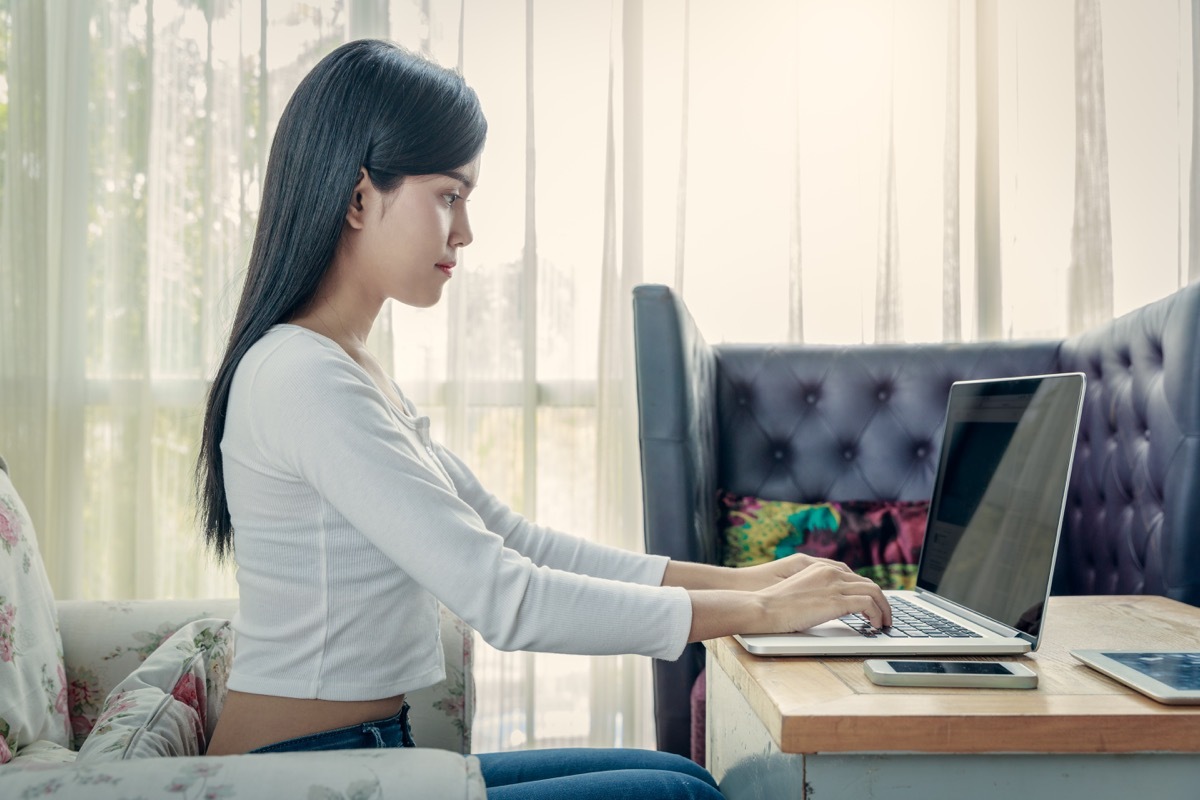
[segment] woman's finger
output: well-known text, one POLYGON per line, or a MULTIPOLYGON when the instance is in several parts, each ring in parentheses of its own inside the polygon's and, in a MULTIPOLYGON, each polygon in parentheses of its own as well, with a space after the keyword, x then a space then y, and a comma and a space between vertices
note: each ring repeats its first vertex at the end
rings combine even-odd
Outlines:
POLYGON ((847 584, 847 596, 856 606, 855 613, 859 613, 866 617, 872 626, 877 628, 890 627, 892 620, 890 605, 882 591, 877 585, 871 582, 870 586, 865 586, 847 584))

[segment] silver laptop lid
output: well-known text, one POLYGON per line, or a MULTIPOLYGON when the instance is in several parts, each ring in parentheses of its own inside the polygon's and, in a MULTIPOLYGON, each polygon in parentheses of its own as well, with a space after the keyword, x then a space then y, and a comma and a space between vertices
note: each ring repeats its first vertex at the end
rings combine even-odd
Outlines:
POLYGON ((1048 599, 1081 414, 1085 379, 1081 372, 996 380, 957 382, 951 388, 941 452, 917 578, 918 591, 928 592, 1013 629, 1036 649, 1041 632, 1045 604, 1048 599))

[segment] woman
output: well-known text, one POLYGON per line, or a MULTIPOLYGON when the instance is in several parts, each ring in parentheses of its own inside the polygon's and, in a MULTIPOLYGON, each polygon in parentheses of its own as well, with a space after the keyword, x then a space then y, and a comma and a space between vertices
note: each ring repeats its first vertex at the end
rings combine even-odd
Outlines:
MULTIPOLYGON (((412 745, 403 695, 444 677, 437 610, 439 600, 498 648, 593 654, 630 653, 677 659, 687 642, 733 633, 795 631, 853 611, 884 625, 890 612, 879 588, 836 563, 801 556, 737 571, 629 553, 532 525, 488 494, 462 462, 430 439, 428 418, 420 415, 365 347, 366 336, 387 298, 422 308, 436 304, 454 272, 458 251, 472 242, 466 202, 476 183, 487 128, 475 93, 455 74, 385 42, 359 40, 340 47, 320 62, 300 84, 280 119, 271 152, 249 270, 228 345, 208 399, 197 477, 206 537, 221 558, 236 552, 240 593, 238 647, 224 707, 209 754, 412 745)), ((683 758, 646 751, 581 749, 480 755, 490 797, 720 797, 709 774, 683 758)))

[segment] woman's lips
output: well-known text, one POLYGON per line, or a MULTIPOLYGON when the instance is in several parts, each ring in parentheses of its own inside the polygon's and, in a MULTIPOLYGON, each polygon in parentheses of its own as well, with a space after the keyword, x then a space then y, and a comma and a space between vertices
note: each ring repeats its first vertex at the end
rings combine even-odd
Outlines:
POLYGON ((455 266, 455 263, 442 263, 435 266, 444 273, 448 277, 452 277, 452 271, 455 266))

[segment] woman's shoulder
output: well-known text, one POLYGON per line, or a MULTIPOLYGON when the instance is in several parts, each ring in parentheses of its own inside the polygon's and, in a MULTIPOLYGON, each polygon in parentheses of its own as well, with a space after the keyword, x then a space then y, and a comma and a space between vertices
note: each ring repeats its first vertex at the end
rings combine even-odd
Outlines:
POLYGON ((272 327, 250 347, 239 364, 234 379, 235 383, 253 384, 255 395, 274 386, 285 391, 295 391, 299 383, 321 383, 322 379, 337 376, 357 381, 362 381, 361 370, 336 343, 319 334, 301 326, 282 324, 272 327))
POLYGON ((337 365, 349 359, 336 343, 317 333, 301 326, 289 324, 277 324, 269 329, 245 354, 239 367, 247 366, 256 371, 267 365, 284 367, 298 363, 313 367, 322 364, 337 365))

